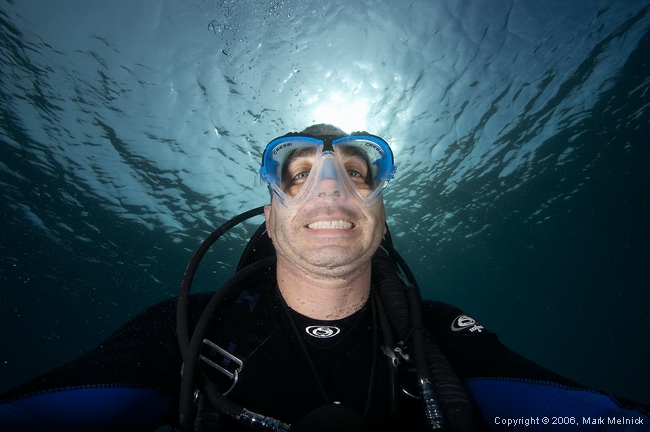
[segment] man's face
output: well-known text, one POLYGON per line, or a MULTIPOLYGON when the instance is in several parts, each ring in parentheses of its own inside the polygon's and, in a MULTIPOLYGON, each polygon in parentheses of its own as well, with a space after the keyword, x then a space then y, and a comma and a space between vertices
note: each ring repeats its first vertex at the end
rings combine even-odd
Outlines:
MULTIPOLYGON (((339 181, 328 179, 317 184, 313 198, 287 208, 278 202, 274 195, 270 206, 265 207, 267 229, 276 249, 279 262, 317 277, 328 278, 343 278, 367 264, 378 247, 385 232, 385 212, 382 198, 376 199, 370 204, 363 204, 360 200, 345 193, 337 193, 343 186, 339 181)), ((309 171, 313 154, 307 153, 291 159, 286 168, 283 178, 283 190, 294 197, 309 171)), ((345 165, 351 178, 362 193, 365 186, 364 179, 367 175, 367 165, 356 160, 355 155, 344 155, 345 165)))

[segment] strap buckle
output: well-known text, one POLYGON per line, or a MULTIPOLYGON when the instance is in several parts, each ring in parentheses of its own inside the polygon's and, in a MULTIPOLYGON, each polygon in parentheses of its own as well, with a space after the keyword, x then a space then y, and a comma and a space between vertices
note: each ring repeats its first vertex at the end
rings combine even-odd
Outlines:
POLYGON ((222 365, 218 364, 213 360, 202 354, 199 355, 199 360, 219 371, 233 381, 231 387, 222 395, 226 396, 233 390, 238 381, 239 375, 243 367, 243 361, 236 357, 234 355, 207 339, 203 339, 203 345, 208 347, 210 354, 220 355, 224 357, 221 362, 222 365), (232 372, 226 368, 232 363, 236 366, 232 372))
POLYGON ((402 347, 400 341, 400 346, 396 347, 392 349, 387 346, 382 346, 381 348, 383 352, 390 360, 393 366, 393 367, 397 368, 401 362, 400 358, 406 361, 406 362, 410 362, 410 357, 405 351, 402 347))

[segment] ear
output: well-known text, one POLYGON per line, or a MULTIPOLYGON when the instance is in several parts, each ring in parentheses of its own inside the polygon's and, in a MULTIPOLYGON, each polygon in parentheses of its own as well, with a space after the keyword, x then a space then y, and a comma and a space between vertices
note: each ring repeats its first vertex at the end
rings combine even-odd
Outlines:
POLYGON ((264 206, 264 213, 266 221, 265 220, 267 236, 268 235, 272 240, 271 230, 269 228, 270 219, 271 215, 271 205, 268 205, 264 206))

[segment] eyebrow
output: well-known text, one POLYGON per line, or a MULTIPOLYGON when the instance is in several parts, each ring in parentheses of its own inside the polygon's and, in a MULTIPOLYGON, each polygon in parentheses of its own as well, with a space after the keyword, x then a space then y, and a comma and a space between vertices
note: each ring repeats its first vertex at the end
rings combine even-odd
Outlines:
POLYGON ((365 160, 367 160, 366 156, 362 151, 357 148, 353 146, 350 146, 342 145, 335 148, 340 149, 341 153, 342 154, 346 156, 355 157, 359 157, 365 160))
POLYGON ((288 167, 294 160, 305 157, 313 156, 316 151, 316 147, 301 147, 291 152, 283 164, 282 169, 281 178, 284 180, 287 174, 288 167))
POLYGON ((287 158, 284 164, 286 166, 292 162, 295 159, 302 157, 314 155, 316 151, 316 147, 302 147, 295 150, 291 152, 291 153, 287 158))

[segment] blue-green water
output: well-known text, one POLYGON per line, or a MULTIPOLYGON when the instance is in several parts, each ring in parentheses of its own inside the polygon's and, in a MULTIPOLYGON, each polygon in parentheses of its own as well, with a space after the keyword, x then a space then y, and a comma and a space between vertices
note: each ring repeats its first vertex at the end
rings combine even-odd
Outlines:
MULTIPOLYGON (((238 213, 266 203, 269 197, 256 174, 263 146, 274 136, 317 122, 332 122, 348 130, 364 129, 387 138, 395 150, 398 174, 385 193, 389 223, 397 246, 416 274, 426 297, 451 302, 473 315, 510 347, 542 365, 592 387, 650 404, 647 332, 650 300, 650 147, 650 3, 646 1, 501 1, 238 1, 118 0, 104 4, 79 0, 17 2, 5 0, 0 4, 0 189, 2 193, 0 355, 0 391, 74 358, 97 344, 138 311, 176 293, 189 256, 211 229, 238 213)), ((215 290, 232 272, 247 232, 239 228, 209 254, 194 289, 215 290)))

